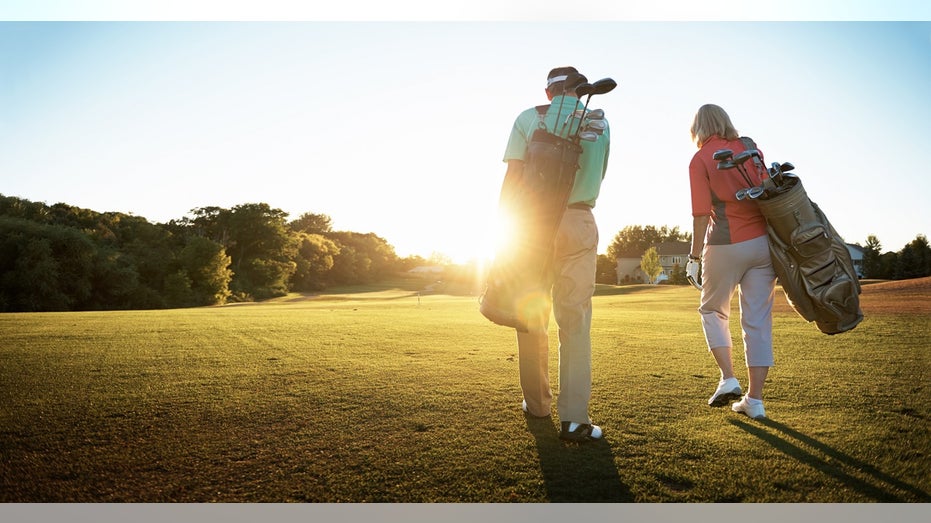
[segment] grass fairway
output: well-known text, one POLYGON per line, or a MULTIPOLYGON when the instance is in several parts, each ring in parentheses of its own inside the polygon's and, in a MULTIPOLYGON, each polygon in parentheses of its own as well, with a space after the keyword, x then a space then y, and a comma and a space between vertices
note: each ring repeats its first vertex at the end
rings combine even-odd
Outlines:
MULTIPOLYGON (((0 314, 0 502, 22 502, 926 502, 931 501, 931 392, 928 381, 931 344, 931 286, 928 278, 912 284, 884 283, 864 286, 861 304, 867 318, 853 332, 827 337, 787 308, 780 294, 775 327, 776 366, 771 370, 766 390, 768 420, 758 421, 705 405, 719 375, 705 348, 697 313, 698 292, 688 287, 604 287, 595 298, 592 418, 605 429, 605 441, 586 445, 563 444, 557 437, 558 418, 531 421, 521 413, 514 332, 487 322, 478 312, 475 296, 422 295, 399 288, 313 297, 292 296, 266 303, 167 311, 0 314)), ((551 368, 553 385, 558 384, 554 335, 551 368)), ((734 359, 743 368, 740 349, 734 359)))

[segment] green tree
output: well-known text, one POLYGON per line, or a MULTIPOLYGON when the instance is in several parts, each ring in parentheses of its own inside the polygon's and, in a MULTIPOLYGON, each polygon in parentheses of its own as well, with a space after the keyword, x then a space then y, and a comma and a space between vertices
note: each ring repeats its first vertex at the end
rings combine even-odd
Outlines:
POLYGON ((608 255, 601 254, 603 255, 598 255, 596 265, 596 283, 614 285, 618 284, 617 277, 617 264, 616 259, 612 258, 608 255))
POLYGON ((889 251, 883 254, 880 259, 881 267, 881 274, 880 278, 885 279, 895 279, 895 272, 899 262, 898 263, 899 256, 897 253, 889 251))
POLYGON ((633 258, 639 257, 650 247, 668 241, 691 241, 691 233, 680 233, 678 226, 670 228, 664 225, 658 228, 651 225, 645 226, 635 225, 625 227, 615 235, 607 250, 607 255, 613 259, 624 257, 633 258))
POLYGON ((659 256, 655 247, 649 247, 644 253, 641 259, 641 270, 648 276, 650 284, 655 284, 657 278, 663 270, 660 261, 659 256))
POLYGON ((124 255, 116 245, 98 245, 95 255, 91 277, 91 295, 89 301, 83 308, 99 310, 114 309, 128 309, 134 307, 134 300, 139 284, 138 274, 132 260, 124 255))
POLYGON ((301 232, 296 235, 297 246, 295 260, 296 268, 291 280, 293 289, 300 292, 315 291, 325 288, 329 272, 334 266, 334 259, 340 252, 339 246, 333 241, 319 234, 309 234, 301 232))
POLYGON ((334 283, 348 284, 369 283, 377 281, 397 272, 399 265, 398 258, 393 247, 382 238, 372 233, 341 232, 328 233, 326 237, 334 241, 339 247, 339 253, 334 256, 334 264, 330 274, 334 283))
POLYGON ((15 262, 13 271, 4 273, 4 288, 12 290, 16 297, 14 301, 16 310, 25 312, 46 311, 63 311, 68 310, 71 300, 61 290, 59 284, 59 262, 54 259, 50 242, 44 238, 32 238, 27 240, 15 262))
POLYGON ((0 220, 0 304, 8 311, 81 310, 91 306, 97 253, 96 247, 84 233, 72 228, 33 222, 28 220, 3 216, 0 220))
POLYGON ((289 227, 296 232, 302 232, 308 234, 316 234, 320 235, 332 232, 332 226, 331 219, 328 215, 322 214, 304 213, 297 219, 289 223, 289 227))
POLYGON ((177 271, 166 276, 164 284, 164 296, 167 304, 171 307, 189 307, 195 305, 195 301, 194 292, 191 287, 192 281, 187 275, 185 269, 178 269, 177 271))
POLYGON ((862 269, 864 278, 882 278, 881 247, 881 243, 875 235, 868 235, 862 261, 862 269))
POLYGON ((232 278, 232 272, 229 268, 231 260, 222 246, 215 242, 206 238, 194 236, 190 238, 179 256, 182 271, 188 282, 191 293, 191 304, 196 306, 223 304, 231 294, 229 284, 232 278))
POLYGON ((681 266, 677 262, 673 267, 669 278, 667 283, 675 285, 688 285, 687 275, 685 268, 681 266))
POLYGON ((905 278, 912 278, 922 277, 931 275, 931 247, 926 236, 922 234, 918 234, 914 240, 907 245, 910 249, 912 253, 912 258, 909 265, 905 269, 905 278))
POLYGON ((283 295, 288 292, 290 278, 296 269, 295 256, 295 242, 286 222, 287 213, 263 203, 249 203, 236 206, 229 210, 216 207, 206 207, 192 210, 193 219, 181 221, 177 226, 196 235, 206 237, 223 246, 230 257, 233 274, 229 289, 238 296, 264 299, 283 295))
POLYGON ((266 203, 254 203, 235 206, 229 216, 229 245, 225 247, 231 257, 234 275, 231 285, 232 290, 250 294, 259 300, 287 294, 288 282, 296 267, 289 246, 293 246, 285 221, 287 214, 279 209, 273 209, 266 203))

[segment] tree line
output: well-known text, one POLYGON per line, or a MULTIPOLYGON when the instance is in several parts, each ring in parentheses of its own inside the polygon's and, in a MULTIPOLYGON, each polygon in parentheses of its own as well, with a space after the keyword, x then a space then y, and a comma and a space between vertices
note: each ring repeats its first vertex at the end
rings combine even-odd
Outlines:
MULTIPOLYGON (((931 246, 926 236, 919 233, 914 239, 897 252, 889 251, 883 252, 881 243, 875 235, 868 235, 865 245, 853 244, 863 249, 862 270, 863 278, 872 279, 899 280, 931 276, 931 246)), ((680 232, 678 227, 633 225, 625 227, 615 235, 605 254, 599 255, 597 279, 599 283, 615 283, 616 278, 614 271, 617 258, 642 258, 652 246, 667 242, 691 242, 692 234, 680 232)), ((668 283, 673 284, 687 284, 684 267, 675 267, 668 283)))
MULTIPOLYGON (((51 205, 0 195, 0 312, 175 308, 267 299, 293 292, 316 292, 329 286, 374 283, 429 261, 417 256, 399 259, 390 243, 375 234, 333 230, 328 215, 307 213, 289 222, 287 213, 263 203, 247 203, 230 208, 208 207, 193 209, 189 216, 160 225, 137 216, 111 212, 101 213, 60 203, 51 205)), ((865 278, 904 279, 931 275, 931 248, 923 234, 897 252, 883 252, 879 239, 870 235, 864 248, 863 270, 865 278)), ((691 234, 680 232, 678 227, 627 226, 616 234, 606 253, 598 256, 597 282, 616 284, 616 260, 620 257, 641 257, 651 246, 670 241, 691 242, 691 234)), ((685 284, 684 268, 675 269, 668 282, 685 284)))
POLYGON ((263 203, 242 204, 231 208, 207 207, 191 210, 191 216, 161 224, 151 223, 142 217, 112 212, 101 213, 60 203, 51 205, 0 195, 0 311, 47 311, 174 308, 266 299, 292 292, 317 291, 336 284, 344 285, 370 283, 407 268, 418 260, 400 259, 388 242, 375 234, 332 230, 329 216, 309 213, 289 222, 287 213, 263 203))
POLYGON ((926 236, 919 233, 914 239, 897 252, 888 251, 883 254, 881 242, 875 235, 869 235, 863 248, 864 252, 862 263, 863 278, 897 280, 917 278, 931 275, 931 246, 926 236))

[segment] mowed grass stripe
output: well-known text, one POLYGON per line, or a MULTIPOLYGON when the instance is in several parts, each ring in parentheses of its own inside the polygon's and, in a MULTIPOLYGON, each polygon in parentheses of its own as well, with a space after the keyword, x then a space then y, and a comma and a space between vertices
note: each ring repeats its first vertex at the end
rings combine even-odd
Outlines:
MULTIPOLYGON (((562 444, 555 435, 558 418, 528 421, 521 412, 514 333, 479 316, 475 296, 421 296, 401 290, 314 297, 293 296, 267 303, 184 310, 0 315, 0 401, 0 490, 3 501, 268 501, 356 502, 721 501, 929 501, 928 314, 872 314, 854 331, 829 338, 790 311, 776 313, 776 365, 765 390, 769 421, 760 423, 704 404, 718 377, 705 346, 696 310, 698 293, 689 287, 602 288, 595 300, 593 335, 594 390, 591 416, 607 431, 604 443, 584 446, 562 444)), ((556 340, 552 326, 551 381, 558 394, 556 340)), ((737 348, 734 362, 741 369, 742 356, 737 348)), ((739 348, 739 326, 732 329, 739 348)))

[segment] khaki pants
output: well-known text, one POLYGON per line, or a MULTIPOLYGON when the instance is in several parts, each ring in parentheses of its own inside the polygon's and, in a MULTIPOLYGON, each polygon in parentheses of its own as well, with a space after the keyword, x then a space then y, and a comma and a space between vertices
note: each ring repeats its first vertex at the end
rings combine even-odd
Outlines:
POLYGON ((559 347, 559 393, 557 406, 560 420, 564 422, 591 423, 588 408, 591 392, 591 346, 592 296, 594 291, 597 259, 598 232, 592 211, 571 208, 566 210, 556 235, 550 285, 546 286, 534 300, 534 311, 528 333, 518 333, 520 385, 530 413, 539 416, 550 415, 553 394, 550 386, 548 366, 549 343, 548 330, 551 309, 558 327, 559 347))
POLYGON ((732 296, 739 289, 740 322, 742 329, 746 366, 772 367, 774 362, 772 340, 772 315, 776 277, 771 261, 767 236, 763 236, 732 245, 706 245, 703 257, 702 289, 699 313, 709 350, 732 346, 729 324, 732 296))

